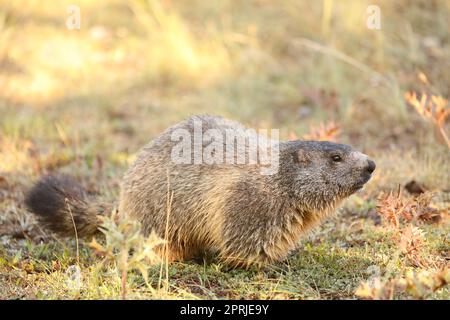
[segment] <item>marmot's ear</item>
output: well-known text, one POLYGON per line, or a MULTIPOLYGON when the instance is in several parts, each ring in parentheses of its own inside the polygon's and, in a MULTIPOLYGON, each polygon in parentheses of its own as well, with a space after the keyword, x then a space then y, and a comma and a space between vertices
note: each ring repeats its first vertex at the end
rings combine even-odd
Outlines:
POLYGON ((311 161, 311 155, 304 149, 299 149, 294 152, 294 160, 299 163, 304 165, 308 165, 311 161))

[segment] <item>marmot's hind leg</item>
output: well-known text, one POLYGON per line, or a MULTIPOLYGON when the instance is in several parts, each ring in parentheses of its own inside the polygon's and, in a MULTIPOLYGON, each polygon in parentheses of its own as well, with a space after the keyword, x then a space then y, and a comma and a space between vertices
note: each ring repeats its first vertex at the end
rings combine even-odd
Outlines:
POLYGON ((161 261, 171 263, 171 262, 180 261, 192 260, 200 256, 197 251, 192 248, 188 247, 182 247, 168 243, 167 245, 162 245, 160 249, 156 251, 159 257, 160 257, 161 261))
POLYGON ((158 250, 156 250, 157 254, 160 258, 163 263, 169 263, 177 261, 182 261, 186 259, 186 255, 185 255, 184 251, 180 250, 177 248, 168 244, 169 245, 164 245, 158 250))

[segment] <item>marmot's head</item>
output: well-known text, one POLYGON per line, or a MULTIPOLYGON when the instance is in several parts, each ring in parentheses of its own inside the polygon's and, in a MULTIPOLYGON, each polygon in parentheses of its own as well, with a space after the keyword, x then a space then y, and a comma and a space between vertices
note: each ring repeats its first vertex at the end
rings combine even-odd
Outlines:
POLYGON ((297 199, 304 200, 303 202, 307 203, 311 202, 314 208, 318 208, 323 204, 326 206, 332 202, 338 201, 349 196, 363 187, 366 182, 368 182, 375 168, 375 162, 369 159, 368 156, 355 150, 351 147, 347 145, 329 142, 307 141, 293 141, 287 143, 284 149, 281 153, 282 157, 282 163, 281 168, 284 181, 289 181, 291 191, 297 199))

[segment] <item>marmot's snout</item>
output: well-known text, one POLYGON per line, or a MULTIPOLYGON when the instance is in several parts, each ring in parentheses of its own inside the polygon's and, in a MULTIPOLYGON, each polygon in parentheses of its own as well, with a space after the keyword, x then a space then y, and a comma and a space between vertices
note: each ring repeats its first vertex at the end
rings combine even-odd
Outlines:
POLYGON ((354 190, 358 190, 363 188, 366 183, 371 179, 372 175, 375 170, 376 166, 375 162, 371 159, 365 154, 357 151, 351 152, 353 163, 353 170, 354 174, 353 185, 354 190))
POLYGON ((369 158, 367 158, 366 164, 363 170, 363 181, 361 185, 361 187, 371 179, 372 175, 372 174, 375 170, 376 166, 375 162, 369 158))
POLYGON ((371 174, 373 173, 376 167, 376 165, 374 161, 370 159, 368 159, 368 162, 366 170, 371 174))

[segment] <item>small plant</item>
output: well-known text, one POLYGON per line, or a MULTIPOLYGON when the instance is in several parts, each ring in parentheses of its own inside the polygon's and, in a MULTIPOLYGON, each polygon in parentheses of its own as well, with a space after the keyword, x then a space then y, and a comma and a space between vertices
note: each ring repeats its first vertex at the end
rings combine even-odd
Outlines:
POLYGON ((402 196, 400 187, 396 195, 391 191, 387 194, 382 192, 379 197, 378 202, 377 208, 380 215, 387 224, 393 226, 397 229, 400 227, 400 219, 411 220, 411 215, 410 211, 409 202, 402 196))
POLYGON ((400 237, 398 242, 401 252, 412 265, 416 267, 426 267, 427 265, 426 261, 422 255, 422 250, 425 245, 425 235, 423 231, 417 227, 411 226, 413 225, 409 225, 400 230, 400 237))
POLYGON ((379 277, 371 282, 362 282, 355 292, 355 295, 363 299, 379 300, 394 299, 395 296, 400 294, 407 295, 411 298, 416 299, 424 299, 428 298, 437 291, 450 283, 450 271, 447 267, 447 269, 435 271, 431 271, 422 270, 418 272, 408 271, 406 272, 404 277, 400 277, 382 281, 379 277))
POLYGON ((400 227, 400 222, 411 222, 415 223, 420 222, 429 222, 427 223, 439 222, 445 214, 444 210, 440 211, 432 206, 432 200, 434 196, 434 192, 425 192, 415 197, 409 198, 403 196, 400 187, 396 193, 391 192, 387 193, 381 193, 378 200, 378 204, 377 208, 379 213, 386 223, 393 226, 398 230, 400 227))
POLYGON ((410 198, 403 197, 400 188, 396 194, 391 191, 389 194, 382 193, 379 198, 379 203, 377 207, 379 213, 387 226, 394 227, 395 232, 393 237, 398 246, 398 252, 406 258, 407 262, 413 266, 418 267, 426 267, 428 264, 422 253, 425 245, 425 234, 420 228, 414 225, 423 221, 430 222, 430 215, 441 214, 438 210, 430 207, 433 194, 428 191, 416 197, 410 198))
POLYGON ((379 278, 376 278, 371 281, 362 282, 356 290, 355 293, 356 296, 362 299, 373 300, 392 300, 394 296, 396 290, 397 290, 395 281, 391 279, 392 280, 383 281, 379 278))
POLYGON ((139 270, 148 286, 148 269, 153 265, 162 262, 159 253, 160 247, 166 242, 160 238, 155 233, 151 233, 149 237, 144 237, 141 232, 141 226, 138 221, 129 219, 119 219, 115 212, 111 217, 102 217, 103 221, 101 230, 106 236, 105 246, 98 243, 95 238, 91 241, 90 246, 98 254, 104 257, 103 262, 114 261, 116 264, 120 273, 121 281, 121 295, 122 299, 126 299, 126 290, 127 276, 129 271, 134 269, 139 270))

